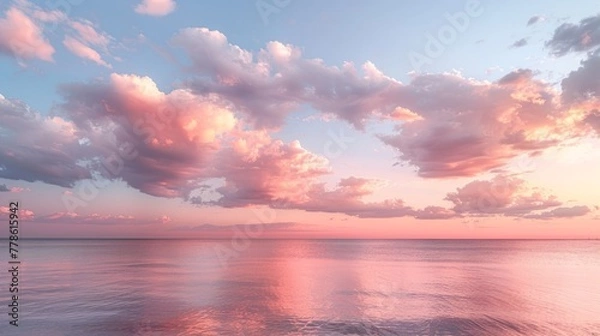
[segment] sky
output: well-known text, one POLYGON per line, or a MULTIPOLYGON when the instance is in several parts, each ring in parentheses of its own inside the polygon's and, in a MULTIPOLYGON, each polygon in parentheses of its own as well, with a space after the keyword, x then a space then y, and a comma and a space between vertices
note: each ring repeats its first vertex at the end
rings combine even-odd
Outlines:
POLYGON ((270 238, 427 239, 583 239, 600 237, 600 8, 596 1, 485 1, 469 0, 443 1, 239 0, 215 1, 143 0, 112 2, 89 0, 42 1, 13 0, 0 3, 0 215, 9 217, 9 202, 18 202, 22 236, 34 238, 199 238, 266 239, 270 238))

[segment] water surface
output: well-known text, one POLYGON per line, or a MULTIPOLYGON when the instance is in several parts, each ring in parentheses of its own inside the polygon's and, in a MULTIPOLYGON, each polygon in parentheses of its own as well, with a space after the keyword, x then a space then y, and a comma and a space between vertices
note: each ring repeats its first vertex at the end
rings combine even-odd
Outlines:
MULTIPOLYGON (((600 241, 453 241, 317 240, 253 240, 247 245, 233 245, 231 241, 157 240, 29 240, 21 242, 20 304, 21 310, 19 334, 28 335, 385 335, 540 335, 600 335, 600 241)), ((0 333, 8 335, 17 328, 9 327, 6 316, 0 333)))

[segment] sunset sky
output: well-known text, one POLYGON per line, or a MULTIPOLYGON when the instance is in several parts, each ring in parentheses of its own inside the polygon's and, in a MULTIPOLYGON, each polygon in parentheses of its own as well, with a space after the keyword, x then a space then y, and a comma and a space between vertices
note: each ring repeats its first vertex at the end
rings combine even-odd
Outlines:
POLYGON ((246 0, 232 1, 135 0, 112 2, 88 0, 50 1, 15 0, 0 3, 0 214, 7 217, 9 201, 19 201, 22 237, 144 237, 189 238, 242 236, 267 238, 600 238, 600 8, 597 1, 438 1, 246 0))

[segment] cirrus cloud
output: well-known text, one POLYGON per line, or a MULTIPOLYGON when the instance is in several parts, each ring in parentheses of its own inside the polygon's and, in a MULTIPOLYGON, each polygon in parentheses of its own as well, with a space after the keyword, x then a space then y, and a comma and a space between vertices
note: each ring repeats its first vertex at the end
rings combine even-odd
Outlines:
POLYGON ((111 69, 111 65, 104 61, 99 53, 95 50, 76 39, 72 37, 68 36, 64 39, 63 43, 66 48, 74 54, 79 57, 93 61, 93 62, 111 69))

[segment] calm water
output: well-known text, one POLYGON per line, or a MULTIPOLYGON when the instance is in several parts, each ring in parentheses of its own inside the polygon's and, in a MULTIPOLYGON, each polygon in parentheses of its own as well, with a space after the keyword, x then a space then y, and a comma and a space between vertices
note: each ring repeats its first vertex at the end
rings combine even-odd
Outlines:
MULTIPOLYGON (((230 241, 82 241, 22 241, 20 328, 9 327, 5 311, 0 333, 4 335, 375 335, 600 335, 600 241, 276 241, 254 240, 237 256, 226 254, 234 249, 230 241)), ((9 293, 2 289, 4 307, 9 293)), ((6 250, 5 240, 0 249, 6 250)))

